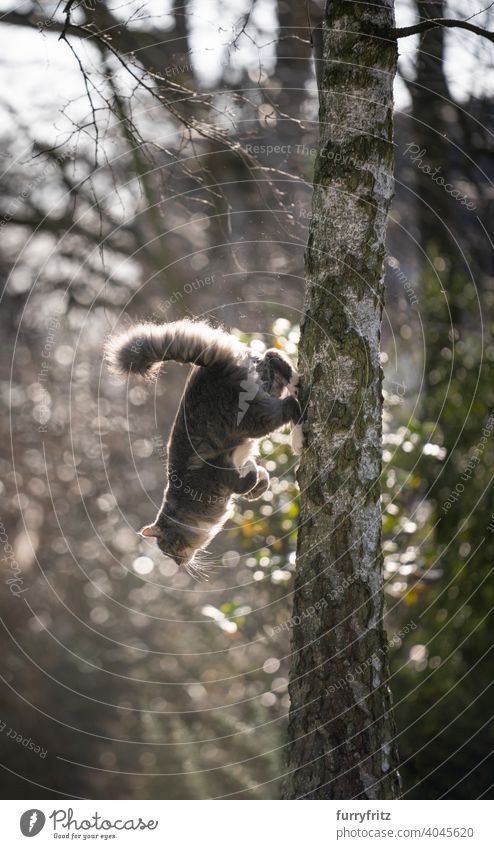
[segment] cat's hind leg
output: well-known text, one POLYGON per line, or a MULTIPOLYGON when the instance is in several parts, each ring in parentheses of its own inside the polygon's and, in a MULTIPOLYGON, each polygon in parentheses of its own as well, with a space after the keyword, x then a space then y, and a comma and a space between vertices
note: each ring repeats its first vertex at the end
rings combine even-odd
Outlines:
POLYGON ((236 469, 232 469, 230 473, 231 477, 231 486, 234 493, 237 494, 244 495, 255 487, 258 481, 257 466, 253 461, 248 461, 240 471, 236 469))
POLYGON ((241 469, 233 471, 233 490, 236 494, 240 494, 249 500, 253 500, 258 498, 266 491, 269 486, 269 474, 265 468, 257 465, 253 459, 249 458, 241 469))
POLYGON ((261 466, 257 466, 257 482, 253 488, 244 494, 244 497, 248 500, 255 500, 261 497, 267 490, 269 488, 270 480, 269 474, 265 468, 261 466))
MULTIPOLYGON (((259 364, 258 369, 263 386, 266 392, 273 397, 280 398, 290 395, 298 399, 298 393, 300 381, 300 376, 286 356, 278 350, 273 348, 266 351, 262 360, 259 364)), ((301 455, 304 441, 302 424, 294 422, 291 435, 291 444, 294 454, 301 455)))
POLYGON ((265 393, 260 392, 256 398, 251 402, 241 424, 241 429, 248 438, 258 438, 268 435, 286 424, 296 424, 301 421, 302 413, 298 400, 292 395, 281 399, 273 397, 265 393))
POLYGON ((273 397, 279 398, 286 393, 287 387, 297 374, 287 356, 277 349, 271 348, 266 351, 262 359, 257 366, 257 370, 264 390, 273 397))

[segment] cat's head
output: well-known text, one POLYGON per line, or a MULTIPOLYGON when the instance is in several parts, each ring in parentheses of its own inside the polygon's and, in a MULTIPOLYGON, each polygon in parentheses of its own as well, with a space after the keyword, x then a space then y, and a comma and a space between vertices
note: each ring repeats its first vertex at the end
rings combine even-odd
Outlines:
POLYGON ((141 536, 148 538, 152 537, 156 538, 157 543, 162 553, 171 558, 180 566, 187 566, 193 558, 197 548, 197 543, 189 538, 186 527, 182 527, 171 521, 165 522, 158 523, 143 527, 140 532, 141 536))

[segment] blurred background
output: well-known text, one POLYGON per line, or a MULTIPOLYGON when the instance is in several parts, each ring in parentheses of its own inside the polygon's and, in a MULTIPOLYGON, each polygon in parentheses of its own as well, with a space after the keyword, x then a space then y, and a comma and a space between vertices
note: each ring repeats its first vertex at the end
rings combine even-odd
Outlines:
MULTIPOLYGON (((260 349, 276 344, 296 359, 314 155, 318 137, 316 84, 307 24, 321 18, 321 5, 268 0, 170 3, 166 0, 85 0, 72 4, 70 29, 60 3, 2 2, 0 6, 1 123, 0 260, 2 299, 0 315, 2 432, 0 533, 1 585, 0 783, 4 798, 278 798, 288 704, 287 683, 298 501, 288 433, 264 440, 261 450, 273 484, 260 502, 239 501, 235 515, 211 547, 211 579, 199 585, 135 532, 154 518, 163 490, 167 437, 188 370, 171 363, 157 383, 117 382, 101 364, 105 335, 138 319, 168 321, 187 315, 209 317, 260 349)), ((492 649, 494 586, 494 429, 493 254, 489 229, 493 211, 494 45, 462 30, 436 30, 400 41, 400 70, 396 83, 396 196, 388 231, 382 358, 385 378, 383 493, 385 568, 391 671, 405 798, 493 798, 492 649)), ((397 0, 397 22, 401 27, 424 17, 467 17, 492 30, 494 7, 480 14, 478 2, 397 0)))

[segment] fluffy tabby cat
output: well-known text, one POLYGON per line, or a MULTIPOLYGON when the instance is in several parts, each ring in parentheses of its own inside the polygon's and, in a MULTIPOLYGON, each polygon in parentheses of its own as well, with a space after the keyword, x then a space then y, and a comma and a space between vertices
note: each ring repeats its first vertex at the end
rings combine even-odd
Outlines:
POLYGON ((159 549, 194 575, 202 575, 203 569, 193 558, 220 530, 231 512, 233 494, 240 494, 250 500, 259 498, 270 485, 267 470, 257 464, 258 439, 289 423, 296 425, 291 439, 294 450, 301 450, 294 442, 301 442, 301 410, 296 395, 298 376, 286 356, 276 349, 268 349, 263 356, 259 356, 233 336, 206 323, 184 320, 162 325, 138 324, 126 333, 110 338, 106 346, 106 359, 113 373, 148 375, 159 372, 162 363, 169 360, 193 364, 169 438, 167 481, 162 504, 155 522, 140 531, 143 536, 156 538, 159 549))

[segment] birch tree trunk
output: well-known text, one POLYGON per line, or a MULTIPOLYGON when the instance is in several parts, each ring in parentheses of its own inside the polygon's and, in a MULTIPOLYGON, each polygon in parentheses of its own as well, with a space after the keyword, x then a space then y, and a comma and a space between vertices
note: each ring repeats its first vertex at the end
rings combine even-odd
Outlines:
POLYGON ((320 101, 320 145, 315 167, 312 216, 306 260, 306 297, 301 338, 301 367, 305 377, 302 401, 307 402, 306 445, 299 472, 301 509, 295 589, 290 692, 288 767, 284 790, 285 798, 334 799, 390 799, 398 794, 397 758, 387 676, 387 640, 383 627, 383 593, 380 498, 382 392, 380 361, 380 332, 383 301, 383 268, 386 219, 393 192, 393 82, 396 66, 396 44, 385 36, 394 25, 393 0, 364 3, 329 0, 325 11, 320 101))

